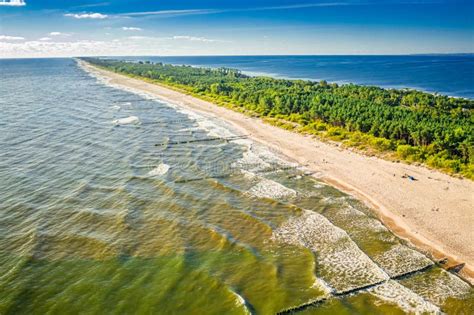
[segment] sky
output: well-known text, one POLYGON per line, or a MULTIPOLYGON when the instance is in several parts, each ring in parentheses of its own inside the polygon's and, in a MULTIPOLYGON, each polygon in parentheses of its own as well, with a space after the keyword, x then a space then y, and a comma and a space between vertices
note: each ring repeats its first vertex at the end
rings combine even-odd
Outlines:
POLYGON ((474 0, 238 0, 155 0, 0 0, 0 58, 90 56, 193 55, 348 55, 450 53, 474 53, 474 0))

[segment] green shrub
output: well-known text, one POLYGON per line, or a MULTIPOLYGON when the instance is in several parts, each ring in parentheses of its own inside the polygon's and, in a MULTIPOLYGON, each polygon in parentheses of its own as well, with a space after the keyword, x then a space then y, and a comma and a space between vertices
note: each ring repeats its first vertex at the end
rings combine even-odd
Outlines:
POLYGON ((394 146, 392 142, 392 141, 389 140, 384 138, 374 137, 373 138, 369 140, 369 144, 373 147, 381 151, 384 151, 393 150, 394 146))
POLYGON ((410 145, 398 145, 396 150, 399 157, 403 159, 406 159, 411 156, 415 156, 418 152, 418 148, 410 145))
POLYGON ((347 138, 348 132, 342 128, 338 127, 330 127, 327 132, 327 136, 335 140, 343 140, 347 138))

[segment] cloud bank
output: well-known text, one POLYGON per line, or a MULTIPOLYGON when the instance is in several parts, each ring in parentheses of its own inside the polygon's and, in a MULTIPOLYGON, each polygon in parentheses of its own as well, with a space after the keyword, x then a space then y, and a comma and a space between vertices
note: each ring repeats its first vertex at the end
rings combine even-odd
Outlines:
POLYGON ((154 16, 169 17, 189 15, 195 15, 210 14, 223 12, 223 10, 209 9, 186 9, 182 10, 164 10, 154 11, 134 12, 130 12, 118 14, 116 15, 119 16, 135 17, 142 16, 154 16))
POLYGON ((142 31, 142 28, 136 27, 122 27, 122 30, 127 31, 142 31))
POLYGON ((24 6, 27 4, 23 1, 25 0, 9 0, 11 1, 5 0, 0 0, 0 6, 24 6))
POLYGON ((220 40, 210 39, 202 37, 189 36, 185 35, 186 36, 173 36, 172 39, 177 40, 186 40, 190 41, 207 42, 217 42, 220 40))
POLYGON ((55 37, 68 37, 72 35, 70 33, 66 33, 55 31, 53 32, 51 32, 47 35, 55 37))
POLYGON ((90 13, 76 14, 69 13, 63 15, 67 17, 72 17, 76 19, 104 19, 108 18, 108 15, 103 14, 99 13, 90 13))
POLYGON ((221 45, 224 41, 209 38, 180 35, 181 36, 165 37, 132 36, 105 41, 99 40, 55 41, 49 37, 44 37, 37 40, 27 41, 8 41, 4 40, 0 41, 0 55, 3 58, 10 58, 59 57, 84 56, 97 56, 152 55, 176 55, 181 54, 192 45, 194 54, 199 55, 208 54, 215 49, 216 45, 221 45))
POLYGON ((17 41, 26 39, 24 37, 16 36, 0 35, 0 42, 1 40, 8 41, 17 41))

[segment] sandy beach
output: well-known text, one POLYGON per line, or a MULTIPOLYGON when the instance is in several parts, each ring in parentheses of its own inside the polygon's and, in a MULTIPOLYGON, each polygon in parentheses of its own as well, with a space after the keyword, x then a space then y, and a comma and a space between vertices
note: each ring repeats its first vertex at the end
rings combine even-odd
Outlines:
POLYGON ((226 121, 255 141, 266 145, 315 172, 314 176, 361 200, 371 207, 382 222, 398 236, 408 241, 421 250, 432 255, 434 259, 449 258, 446 267, 466 263, 460 274, 470 282, 474 281, 474 182, 466 179, 456 178, 424 167, 388 161, 375 157, 371 157, 342 148, 334 144, 322 142, 314 138, 269 125, 257 118, 252 118, 189 95, 184 94, 159 85, 146 82, 97 68, 78 60, 79 64, 88 71, 107 79, 113 84, 131 88, 155 95, 164 100, 226 121), (412 176, 417 180, 406 179, 405 174, 412 176))

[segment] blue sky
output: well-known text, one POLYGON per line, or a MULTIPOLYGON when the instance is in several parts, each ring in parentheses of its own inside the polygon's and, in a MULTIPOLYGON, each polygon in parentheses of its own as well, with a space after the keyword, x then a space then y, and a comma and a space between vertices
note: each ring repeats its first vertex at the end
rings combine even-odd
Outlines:
POLYGON ((286 54, 393 54, 474 52, 474 0, 292 0, 269 1, 265 0, 216 1, 164 0, 157 1, 143 0, 78 0, 74 1, 56 0, 0 0, 0 57, 74 56, 79 55, 207 55, 286 54))

